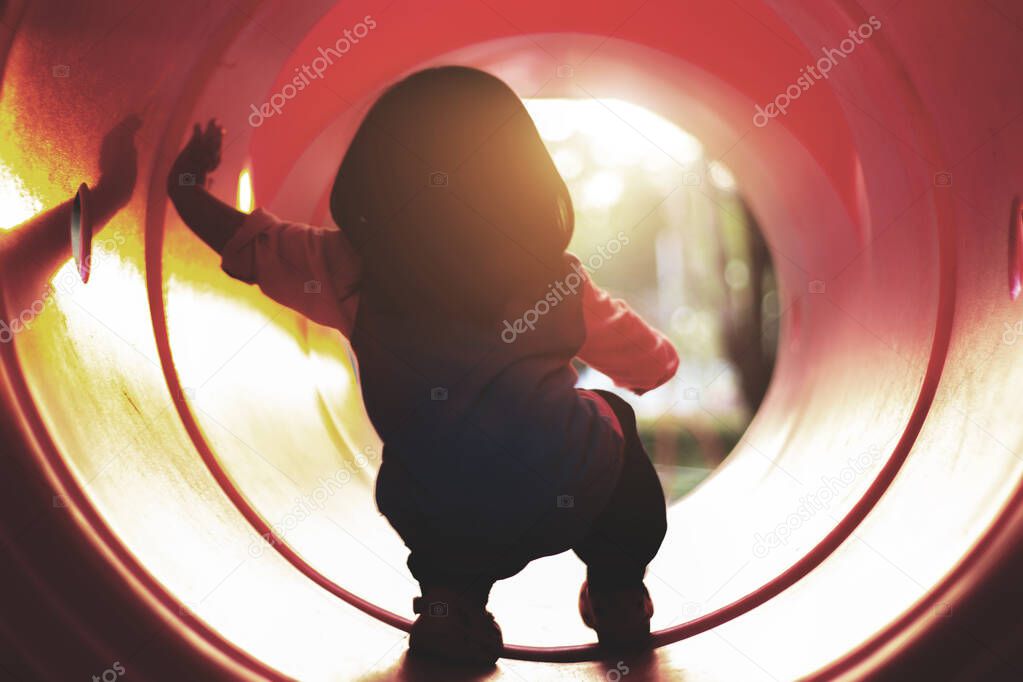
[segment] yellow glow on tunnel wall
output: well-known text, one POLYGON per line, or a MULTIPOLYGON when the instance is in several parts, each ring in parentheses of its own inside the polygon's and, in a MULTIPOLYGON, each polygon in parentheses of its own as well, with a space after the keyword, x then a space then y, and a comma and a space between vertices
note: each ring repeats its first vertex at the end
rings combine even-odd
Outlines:
POLYGON ((239 173, 236 205, 239 210, 245 213, 251 213, 255 207, 255 202, 251 171, 249 168, 245 168, 239 173))
POLYGON ((8 230, 20 224, 42 210, 42 203, 39 198, 30 193, 22 179, 14 173, 7 165, 0 163, 0 230, 8 230))

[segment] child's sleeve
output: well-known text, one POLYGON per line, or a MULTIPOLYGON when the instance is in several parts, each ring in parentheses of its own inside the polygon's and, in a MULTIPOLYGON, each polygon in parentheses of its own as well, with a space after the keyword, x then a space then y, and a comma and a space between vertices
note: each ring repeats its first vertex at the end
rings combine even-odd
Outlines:
POLYGON ((242 225, 226 244, 222 252, 222 269, 231 276, 249 284, 257 284, 267 296, 320 324, 338 329, 348 337, 351 333, 355 317, 359 276, 359 259, 341 230, 282 221, 267 211, 258 209, 246 217, 242 225))
MULTIPOLYGON (((608 376, 619 386, 640 394, 661 386, 675 374, 679 364, 677 350, 666 336, 649 325, 622 300, 613 298, 594 284, 588 275, 584 275, 582 291, 584 320, 587 337, 577 356, 592 367, 608 376)), ((586 273, 580 266, 576 272, 586 273)))

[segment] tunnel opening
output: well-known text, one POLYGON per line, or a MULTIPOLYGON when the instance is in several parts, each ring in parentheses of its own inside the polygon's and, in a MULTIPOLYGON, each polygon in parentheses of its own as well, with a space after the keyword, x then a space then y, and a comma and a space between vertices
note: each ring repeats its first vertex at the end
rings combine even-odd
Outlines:
POLYGON ((641 437, 657 468, 670 503, 689 492, 720 465, 740 438, 767 391, 776 353, 780 308, 773 262, 761 231, 727 164, 704 155, 704 145, 688 132, 650 110, 623 100, 538 98, 526 100, 527 106, 573 198, 576 229, 569 250, 578 255, 597 284, 630 302, 649 321, 667 334, 685 361, 677 375, 662 388, 640 397, 616 387, 611 380, 581 363, 580 386, 613 391, 632 403, 637 412, 641 437))
MULTIPOLYGON (((172 221, 163 246, 167 294, 168 345, 194 431, 207 462, 223 468, 215 477, 232 481, 234 502, 249 507, 246 516, 266 524, 256 530, 308 576, 343 598, 356 594, 390 614, 407 613, 411 585, 402 568, 404 549, 387 526, 372 515, 372 495, 351 490, 333 498, 325 519, 276 534, 294 514, 293 489, 315 491, 346 462, 369 461, 374 439, 358 399, 349 359, 333 334, 285 313, 235 282, 222 285, 231 305, 205 318, 211 329, 221 327, 239 301, 259 314, 218 334, 231 348, 243 344, 250 359, 235 355, 225 385, 242 380, 247 401, 212 395, 194 376, 209 374, 210 357, 181 353, 204 336, 173 309, 195 311, 196 294, 209 289, 212 260, 195 254, 194 238, 172 221), (266 356, 274 358, 291 383, 300 375, 279 359, 295 353, 284 341, 288 335, 299 341, 296 361, 316 366, 317 414, 329 413, 324 440, 334 446, 302 464, 305 479, 293 475, 294 461, 279 456, 300 447, 296 442, 268 455, 252 443, 274 442, 284 425, 259 400, 266 356), (260 474, 252 486, 251 456, 254 451, 271 477, 285 474, 276 484, 260 474), (264 328, 282 333, 275 343, 267 333, 264 351, 244 340, 264 328), (346 537, 342 547, 321 542, 324 536, 346 537), (211 398, 199 409, 197 385, 211 398)), ((887 459, 893 440, 779 464, 772 452, 795 448, 796 423, 786 416, 765 440, 754 426, 742 436, 728 466, 693 495, 673 505, 668 543, 651 568, 652 593, 666 607, 654 618, 665 642, 700 631, 753 607, 765 595, 794 579, 793 564, 808 566, 807 552, 827 537, 833 544, 835 523, 856 506, 887 459), (795 513, 786 500, 796 488, 815 495, 819 486, 804 482, 822 471, 846 471, 841 458, 859 457, 852 480, 839 486, 816 513, 789 534, 785 521, 795 513), (704 555, 699 563, 686 562, 699 546, 704 555)), ((438 63, 469 63, 491 70, 532 101, 558 96, 617 97, 653 107, 677 122, 690 122, 710 147, 726 151, 749 125, 746 100, 728 86, 689 65, 625 40, 604 41, 592 67, 601 76, 587 83, 548 77, 549 59, 535 50, 536 36, 480 42, 405 68, 395 76, 438 63)), ((250 172, 255 194, 265 206, 326 223, 325 199, 343 144, 382 84, 374 83, 356 100, 321 94, 318 104, 338 113, 299 135, 290 122, 302 115, 303 98, 290 99, 277 117, 244 128, 225 158, 225 166, 250 172)), ((584 656, 578 649, 591 636, 574 617, 569 598, 582 575, 568 555, 534 562, 525 572, 495 588, 492 604, 510 639, 555 648, 545 652, 523 648, 521 656, 584 656)), ((809 257, 805 244, 779 221, 807 222, 792 209, 800 198, 770 196, 770 186, 753 183, 748 205, 772 217, 765 223, 767 243, 788 252, 777 275, 780 308, 796 310, 802 324, 821 309, 803 299, 822 293, 802 261, 809 257)), ((789 133, 769 139, 789 163, 788 172, 801 178, 800 196, 817 195, 817 208, 828 207, 827 238, 854 245, 863 234, 828 174, 789 133)), ((762 180, 771 171, 770 156, 750 151, 737 159, 741 174, 762 180)), ((549 47, 561 39, 572 51, 599 41, 595 38, 571 34, 543 37, 549 47)), ((221 91, 215 74, 196 110, 212 110, 221 91)), ((288 76, 300 58, 292 55, 279 72, 288 76)), ((804 331, 797 344, 821 343, 804 331)), ((296 390, 288 402, 302 401, 296 390)), ((367 466, 357 472, 366 481, 367 466)))

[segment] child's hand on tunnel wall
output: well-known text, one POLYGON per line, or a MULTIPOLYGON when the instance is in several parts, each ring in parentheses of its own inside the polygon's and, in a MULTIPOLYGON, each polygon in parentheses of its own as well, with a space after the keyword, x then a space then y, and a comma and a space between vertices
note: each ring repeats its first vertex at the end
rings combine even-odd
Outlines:
POLYGON ((212 118, 203 130, 198 123, 194 126, 192 135, 170 169, 167 180, 167 192, 184 223, 209 246, 220 253, 245 220, 246 214, 219 200, 206 190, 208 175, 220 165, 222 144, 225 130, 212 118))
POLYGON ((168 192, 173 195, 176 191, 193 187, 205 187, 207 183, 207 176, 219 166, 221 159, 221 150, 225 130, 212 118, 203 131, 199 124, 195 124, 191 138, 179 154, 168 177, 168 192))

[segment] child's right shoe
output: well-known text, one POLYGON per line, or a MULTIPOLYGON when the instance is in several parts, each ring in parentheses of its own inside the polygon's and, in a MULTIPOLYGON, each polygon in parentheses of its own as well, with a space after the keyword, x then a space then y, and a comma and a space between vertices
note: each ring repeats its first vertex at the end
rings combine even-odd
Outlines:
POLYGON ((409 649, 411 653, 463 663, 473 663, 485 666, 492 666, 500 655, 503 647, 502 633, 492 614, 481 604, 450 588, 437 587, 423 590, 423 596, 413 599, 413 611, 419 616, 413 624, 410 633, 409 649))
POLYGON ((613 590, 598 590, 590 589, 588 582, 583 582, 579 596, 579 611, 584 623, 597 632, 598 640, 602 646, 614 649, 638 649, 646 645, 650 637, 650 621, 654 611, 653 604, 645 585, 641 583, 637 586, 613 590))

